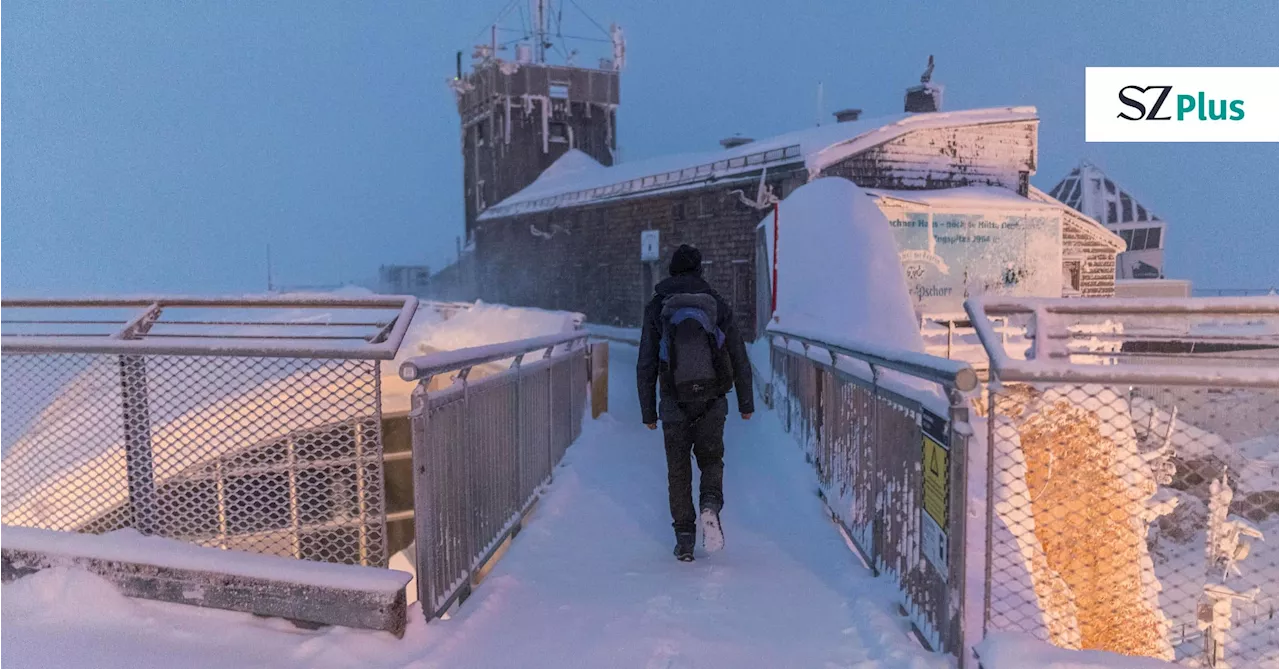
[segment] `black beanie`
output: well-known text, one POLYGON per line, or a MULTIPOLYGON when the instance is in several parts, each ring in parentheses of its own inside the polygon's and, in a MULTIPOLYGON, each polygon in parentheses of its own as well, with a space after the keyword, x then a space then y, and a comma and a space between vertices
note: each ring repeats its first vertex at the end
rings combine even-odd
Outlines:
POLYGON ((700 251, 694 247, 683 243, 673 254, 669 267, 669 273, 673 276, 689 273, 700 273, 702 258, 700 251))

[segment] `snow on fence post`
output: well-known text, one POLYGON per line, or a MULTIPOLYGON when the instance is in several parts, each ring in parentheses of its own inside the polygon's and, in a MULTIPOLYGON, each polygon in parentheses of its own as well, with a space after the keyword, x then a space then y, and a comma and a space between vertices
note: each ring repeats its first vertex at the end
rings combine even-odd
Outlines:
POLYGON ((876 573, 893 579, 899 587, 902 609, 918 639, 927 647, 957 656, 962 667, 967 663, 966 586, 965 496, 968 486, 963 484, 969 435, 966 393, 976 387, 978 377, 967 363, 852 340, 832 338, 775 324, 767 329, 775 391, 781 395, 777 409, 815 468, 822 497, 863 561, 876 573), (814 348, 823 349, 827 355, 809 355, 814 348))

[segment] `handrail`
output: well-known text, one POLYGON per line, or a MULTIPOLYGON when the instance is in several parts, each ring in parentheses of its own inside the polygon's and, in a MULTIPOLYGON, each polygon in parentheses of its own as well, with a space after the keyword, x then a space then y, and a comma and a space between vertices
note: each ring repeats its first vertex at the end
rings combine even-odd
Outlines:
MULTIPOLYGON (((122 329, 110 334, 8 335, 0 336, 0 351, 19 354, 61 353, 201 356, 308 357, 332 359, 387 360, 394 359, 417 309, 418 299, 410 296, 390 296, 344 297, 318 295, 314 296, 254 296, 232 297, 184 296, 146 296, 67 298, 25 298, 0 300, 0 308, 135 308, 144 310, 126 321, 122 329), (147 334, 154 325, 181 324, 181 321, 167 323, 160 318, 166 308, 279 308, 394 309, 398 312, 392 321, 377 324, 380 328, 367 337, 341 337, 353 340, 350 345, 309 345, 301 342, 318 338, 310 335, 290 336, 286 334, 243 335, 212 332, 177 335, 147 334), (184 340, 161 339, 162 335, 184 340)), ((289 328, 293 323, 262 323, 270 327, 289 328)), ((74 324, 74 318, 48 322, 74 324)), ((236 325, 241 323, 229 321, 219 325, 236 325)))
POLYGON ((549 357, 557 346, 588 339, 591 335, 585 331, 580 330, 571 332, 555 334, 494 344, 440 352, 408 359, 401 363, 398 374, 402 380, 409 382, 427 379, 440 374, 490 362, 518 357, 537 350, 545 350, 544 357, 549 357))
POLYGON ((836 338, 800 329, 771 325, 766 330, 766 334, 821 347, 831 352, 847 356, 874 365, 922 378, 962 391, 968 391, 977 387, 978 375, 968 363, 916 352, 891 348, 851 338, 836 338))
POLYGON ((1148 385, 1217 385, 1234 387, 1275 388, 1280 385, 1280 373, 1274 365, 1259 368, 1158 365, 1087 365, 1039 357, 1052 337, 1047 331, 1048 323, 1040 319, 1048 314, 1115 316, 1137 315, 1141 316, 1164 315, 1173 316, 1280 315, 1280 305, 1274 297, 1221 298, 1140 298, 1126 299, 1104 298, 989 298, 975 297, 967 299, 964 305, 990 361, 994 379, 1016 382, 1098 383, 1148 385), (991 325, 990 316, 1035 316, 1035 357, 1029 360, 1014 360, 1009 357, 991 325))

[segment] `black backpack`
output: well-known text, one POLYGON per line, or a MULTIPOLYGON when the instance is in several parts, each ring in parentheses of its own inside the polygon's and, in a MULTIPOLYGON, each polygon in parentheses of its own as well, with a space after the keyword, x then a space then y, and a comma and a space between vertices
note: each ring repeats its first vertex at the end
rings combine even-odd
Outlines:
POLYGON ((732 376, 728 356, 724 346, 725 334, 717 327, 718 305, 714 295, 702 293, 684 293, 669 296, 664 300, 660 318, 661 336, 659 355, 668 385, 673 391, 675 400, 679 402, 693 402, 708 401, 725 395, 732 387, 732 376))

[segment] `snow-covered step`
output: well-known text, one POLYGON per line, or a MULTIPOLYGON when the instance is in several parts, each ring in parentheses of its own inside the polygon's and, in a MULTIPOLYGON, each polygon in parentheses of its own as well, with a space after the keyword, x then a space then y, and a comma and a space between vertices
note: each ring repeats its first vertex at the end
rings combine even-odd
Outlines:
POLYGON ((66 566, 81 569, 104 578, 130 597, 274 616, 304 623, 382 630, 401 637, 406 625, 405 587, 412 576, 396 570, 326 563, 203 547, 163 538, 142 535, 133 530, 121 530, 102 535, 70 533, 5 525, 0 531, 0 581, 6 583, 44 569, 66 566))

